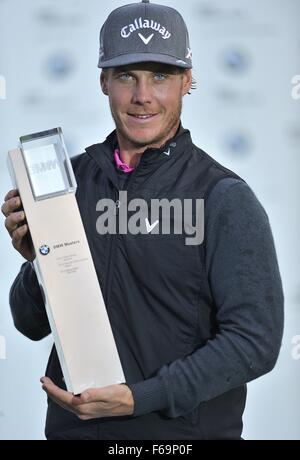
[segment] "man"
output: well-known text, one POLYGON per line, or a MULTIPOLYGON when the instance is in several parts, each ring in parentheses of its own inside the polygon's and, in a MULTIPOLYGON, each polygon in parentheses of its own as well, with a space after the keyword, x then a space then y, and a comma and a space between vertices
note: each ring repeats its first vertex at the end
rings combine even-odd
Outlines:
MULTIPOLYGON (((126 384, 88 390, 76 397, 66 391, 56 351, 53 347, 42 385, 48 396, 46 436, 51 439, 240 439, 246 394, 245 384, 271 370, 276 363, 281 343, 283 323, 283 294, 270 226, 264 210, 246 183, 233 172, 225 168, 193 144, 189 132, 180 125, 182 100, 192 87, 191 53, 186 25, 178 12, 171 8, 143 1, 115 9, 101 29, 99 67, 103 69, 101 75, 101 89, 108 97, 116 129, 102 144, 93 145, 72 160, 78 185, 77 198, 126 379, 126 384), (116 202, 115 216, 120 230, 123 201, 118 192, 126 190, 128 201, 143 199, 149 204, 154 199, 178 200, 182 204, 187 200, 203 199, 205 208, 204 239, 187 243, 186 232, 161 232, 161 223, 165 216, 154 221, 151 217, 141 223, 142 233, 105 233, 97 205, 101 198, 110 198, 116 202)), ((26 259, 11 289, 10 301, 15 327, 32 340, 40 340, 51 332, 36 276, 31 264, 34 254, 30 246, 28 230, 17 191, 10 191, 2 208, 13 245, 26 259)), ((169 213, 170 229, 175 223, 175 214, 169 213)), ((192 210, 192 217, 198 222, 198 211, 192 210)))

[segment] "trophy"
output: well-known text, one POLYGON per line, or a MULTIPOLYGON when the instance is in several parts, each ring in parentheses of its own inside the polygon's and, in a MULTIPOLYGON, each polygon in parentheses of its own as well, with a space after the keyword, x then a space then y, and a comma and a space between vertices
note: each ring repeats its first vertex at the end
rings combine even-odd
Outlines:
POLYGON ((101 291, 75 196, 77 186, 71 163, 66 151, 61 128, 56 128, 51 130, 20 137, 20 148, 9 151, 8 162, 14 185, 18 189, 26 216, 36 256, 34 266, 43 296, 50 325, 67 388, 72 393, 79 394, 86 389, 125 382, 124 375, 101 291))

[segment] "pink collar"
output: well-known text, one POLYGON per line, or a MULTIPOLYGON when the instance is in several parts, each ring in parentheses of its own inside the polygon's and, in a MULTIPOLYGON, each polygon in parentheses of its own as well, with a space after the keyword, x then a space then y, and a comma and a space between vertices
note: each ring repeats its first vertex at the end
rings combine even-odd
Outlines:
POLYGON ((114 154, 114 158, 117 168, 122 170, 123 172, 128 173, 132 172, 135 168, 133 168, 122 162, 122 161, 120 158, 120 151, 117 149, 115 149, 114 154))

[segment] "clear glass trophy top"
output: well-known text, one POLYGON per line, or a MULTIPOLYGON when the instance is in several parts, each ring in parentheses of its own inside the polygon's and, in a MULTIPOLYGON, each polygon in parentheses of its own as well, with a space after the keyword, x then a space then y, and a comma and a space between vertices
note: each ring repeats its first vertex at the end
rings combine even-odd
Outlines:
POLYGON ((77 186, 71 163, 66 150, 61 128, 56 128, 51 130, 45 131, 20 137, 20 145, 34 197, 37 201, 68 193, 75 193, 77 186))

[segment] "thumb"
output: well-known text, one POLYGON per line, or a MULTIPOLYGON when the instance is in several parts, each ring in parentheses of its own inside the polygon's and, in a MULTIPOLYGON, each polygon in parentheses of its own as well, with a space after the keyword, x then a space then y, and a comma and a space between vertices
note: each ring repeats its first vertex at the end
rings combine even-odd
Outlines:
POLYGON ((92 395, 91 397, 90 391, 87 391, 87 390, 83 392, 80 397, 83 403, 87 403, 92 401, 92 395))

